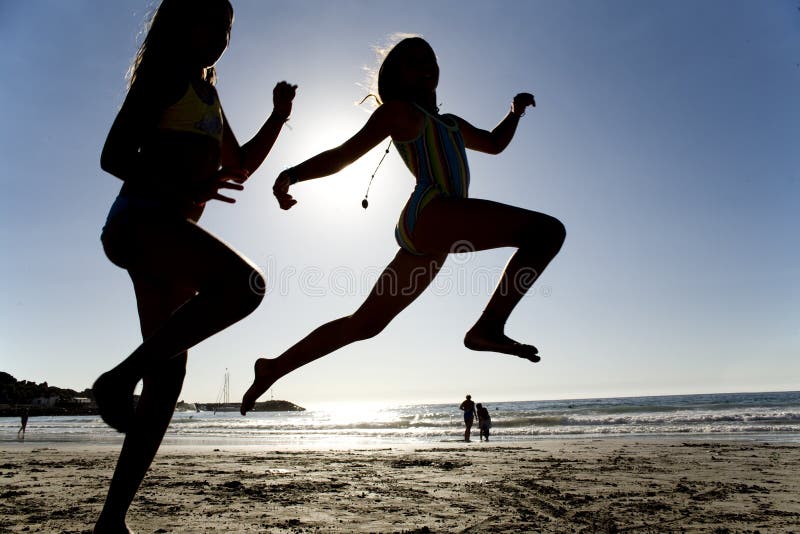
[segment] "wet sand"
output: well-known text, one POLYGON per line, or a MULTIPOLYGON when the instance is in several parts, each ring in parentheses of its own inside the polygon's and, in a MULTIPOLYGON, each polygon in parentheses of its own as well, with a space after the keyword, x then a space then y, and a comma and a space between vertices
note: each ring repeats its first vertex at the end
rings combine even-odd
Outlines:
MULTIPOLYGON (((674 439, 537 440, 513 445, 494 443, 450 443, 435 447, 406 447, 370 450, 266 450, 255 447, 205 447, 167 446, 160 451, 129 512, 128 525, 136 532, 537 532, 800 532, 800 445, 726 441, 697 441, 674 439)), ((117 446, 27 446, 0 447, 0 532, 88 532, 100 510, 116 458, 117 446)))

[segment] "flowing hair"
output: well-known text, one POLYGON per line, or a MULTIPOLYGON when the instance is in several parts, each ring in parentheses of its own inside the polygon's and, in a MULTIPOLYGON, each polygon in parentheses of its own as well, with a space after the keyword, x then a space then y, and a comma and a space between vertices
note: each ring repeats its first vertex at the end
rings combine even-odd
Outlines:
POLYGON ((404 52, 414 45, 421 44, 430 49, 431 53, 435 55, 431 47, 419 34, 401 33, 395 33, 390 36, 388 45, 374 48, 377 56, 378 68, 369 69, 368 95, 360 102, 362 103, 371 97, 379 105, 392 100, 410 100, 407 95, 402 94, 400 76, 397 68, 404 52))
MULTIPOLYGON (((157 77, 161 74, 170 73, 180 62, 180 54, 189 34, 192 24, 200 18, 202 9, 216 3, 226 7, 232 19, 234 10, 228 0, 163 0, 147 22, 143 30, 146 35, 127 73, 128 89, 143 78, 157 77)), ((213 85, 216 81, 216 69, 212 66, 205 68, 203 79, 213 85)))

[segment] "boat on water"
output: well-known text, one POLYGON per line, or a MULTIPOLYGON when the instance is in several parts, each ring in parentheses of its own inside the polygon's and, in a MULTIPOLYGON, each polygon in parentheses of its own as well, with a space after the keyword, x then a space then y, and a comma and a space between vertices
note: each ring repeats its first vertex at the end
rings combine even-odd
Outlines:
MULTIPOLYGON (((194 403, 197 412, 203 411, 220 412, 238 412, 240 409, 240 403, 230 403, 230 394, 229 373, 226 368, 225 372, 223 384, 217 398, 216 402, 212 403, 194 403)), ((263 402, 257 402, 253 410, 250 410, 255 412, 262 411, 274 412, 281 411, 305 411, 305 408, 288 401, 282 400, 274 400, 272 397, 272 392, 270 389, 270 400, 263 402)))
MULTIPOLYGON (((306 411, 304 408, 289 401, 281 400, 269 400, 262 402, 257 402, 251 411, 258 412, 297 411, 306 411)), ((238 412, 240 408, 240 403, 194 403, 198 411, 225 412, 238 412)))

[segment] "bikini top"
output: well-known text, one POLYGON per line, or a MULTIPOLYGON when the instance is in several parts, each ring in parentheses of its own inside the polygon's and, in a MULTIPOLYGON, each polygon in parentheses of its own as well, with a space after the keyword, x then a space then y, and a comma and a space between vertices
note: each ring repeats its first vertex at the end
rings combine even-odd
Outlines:
POLYGON ((432 185, 450 196, 467 197, 470 177, 464 142, 455 117, 451 115, 435 116, 421 107, 414 104, 425 116, 423 130, 417 138, 409 141, 393 143, 406 165, 417 179, 418 187, 432 185))
POLYGON ((189 83, 185 94, 174 104, 165 110, 156 128, 165 130, 187 132, 208 136, 221 143, 223 132, 223 119, 221 106, 215 91, 209 91, 211 102, 201 99, 194 88, 193 84, 189 83))

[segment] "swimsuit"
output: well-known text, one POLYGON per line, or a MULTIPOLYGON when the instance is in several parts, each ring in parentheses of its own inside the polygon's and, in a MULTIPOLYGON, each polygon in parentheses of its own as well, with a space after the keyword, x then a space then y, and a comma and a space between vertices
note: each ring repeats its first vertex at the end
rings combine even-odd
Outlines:
POLYGON ((101 240, 105 252, 110 261, 119 267, 127 269, 141 256, 147 247, 147 243, 143 241, 136 229, 144 225, 151 226, 155 232, 160 230, 160 225, 180 223, 188 221, 195 222, 199 216, 182 214, 179 209, 166 205, 163 201, 134 194, 126 194, 123 190, 115 200, 110 209, 106 222, 101 231, 101 240))
POLYGON ((415 104, 425 115, 423 130, 415 140, 393 143, 405 163, 417 180, 416 187, 401 213, 395 232, 396 239, 400 247, 416 255, 420 255, 413 243, 413 235, 415 224, 426 205, 436 198, 467 198, 470 177, 464 142, 455 118, 451 115, 435 116, 415 104))
MULTIPOLYGON (((202 211, 202 205, 182 206, 172 201, 150 195, 141 191, 131 191, 130 184, 126 183, 110 209, 101 237, 106 254, 112 262, 121 267, 126 268, 144 245, 133 238, 133 226, 142 223, 152 224, 189 220, 195 223, 202 211)), ((220 146, 222 142, 223 130, 223 118, 221 105, 215 91, 209 87, 209 101, 203 100, 190 82, 186 91, 180 99, 164 111, 156 127, 158 130, 184 132, 210 137, 220 146)))
POLYGON ((185 94, 174 104, 165 110, 157 126, 157 129, 194 133, 211 137, 221 144, 223 132, 223 117, 220 102, 213 90, 209 90, 210 101, 202 100, 190 82, 185 94))

